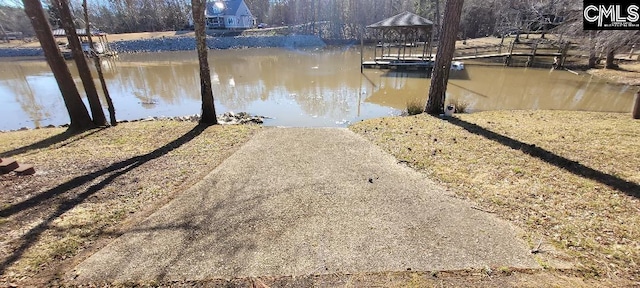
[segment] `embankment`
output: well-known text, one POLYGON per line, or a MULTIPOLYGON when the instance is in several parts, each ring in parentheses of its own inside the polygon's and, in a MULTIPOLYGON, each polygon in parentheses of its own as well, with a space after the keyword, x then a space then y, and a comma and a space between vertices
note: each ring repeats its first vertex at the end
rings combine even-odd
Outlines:
MULTIPOLYGON (((292 48, 325 47, 323 40, 316 36, 306 35, 289 35, 287 36, 248 36, 226 37, 208 37, 207 42, 209 49, 232 49, 277 47, 292 48)), ((170 37, 147 39, 120 41, 116 41, 110 44, 118 53, 134 53, 195 50, 195 44, 194 37, 183 36, 185 37, 170 37)), ((39 48, 0 48, 0 57, 23 57, 42 56, 44 52, 39 48)))

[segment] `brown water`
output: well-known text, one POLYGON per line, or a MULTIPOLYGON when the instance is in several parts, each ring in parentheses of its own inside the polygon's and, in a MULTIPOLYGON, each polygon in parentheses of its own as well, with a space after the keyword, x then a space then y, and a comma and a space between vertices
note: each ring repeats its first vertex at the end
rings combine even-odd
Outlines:
MULTIPOLYGON (((240 111, 271 117, 266 124, 284 126, 344 126, 363 119, 400 114, 407 102, 416 99, 425 102, 430 80, 424 74, 374 70, 367 70, 361 75, 359 65, 360 57, 358 48, 336 48, 316 50, 255 49, 210 51, 210 62, 214 94, 217 112, 240 111)), ((568 72, 542 69, 506 68, 466 63, 466 71, 452 71, 447 96, 468 103, 470 111, 506 109, 546 109, 630 112, 635 91, 628 86, 612 85, 587 75, 578 76, 568 72)), ((118 120, 130 120, 156 116, 179 116, 197 114, 200 108, 197 58, 194 52, 169 52, 161 53, 122 55, 117 60, 103 61, 107 82, 116 107, 118 120)), ((0 72, 0 113, 4 119, 0 124, 2 130, 67 123, 68 119, 63 102, 53 76, 42 59, 29 61, 2 61, 0 72)), ((82 89, 76 72, 70 64, 79 89, 82 89)))

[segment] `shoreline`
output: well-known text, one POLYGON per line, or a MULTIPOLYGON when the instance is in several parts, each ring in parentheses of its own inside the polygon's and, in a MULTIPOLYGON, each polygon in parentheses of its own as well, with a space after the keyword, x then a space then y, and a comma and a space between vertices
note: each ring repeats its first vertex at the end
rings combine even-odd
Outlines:
MULTIPOLYGON (((320 37, 312 35, 252 35, 250 36, 216 37, 207 36, 208 49, 217 50, 263 48, 323 48, 329 45, 320 37)), ((196 51, 194 35, 179 34, 174 36, 168 36, 162 35, 157 37, 146 35, 146 37, 131 38, 123 37, 116 40, 110 41, 111 48, 120 54, 150 53, 184 51, 196 51)), ((601 78, 612 84, 640 87, 640 65, 636 62, 620 63, 620 69, 587 68, 584 61, 573 59, 565 66, 573 73, 587 74, 601 78)), ((42 48, 33 46, 27 47, 16 46, 12 47, 0 47, 0 61, 42 60, 44 56, 42 48)), ((121 34, 112 35, 116 37, 121 34)))
MULTIPOLYGON (((224 37, 207 37, 207 44, 210 49, 220 50, 229 49, 264 48, 301 48, 326 47, 325 42, 317 36, 309 35, 291 35, 287 36, 246 36, 224 37)), ((130 53, 140 53, 196 50, 194 36, 177 36, 175 37, 166 37, 142 39, 125 40, 111 41, 110 45, 112 49, 121 54, 130 53)), ((0 59, 5 58, 38 57, 44 56, 42 49, 39 47, 0 47, 0 59)))
MULTIPOLYGON (((235 113, 230 111, 225 113, 217 115, 218 125, 235 125, 254 124, 259 125, 263 124, 265 119, 271 119, 270 117, 254 115, 244 112, 239 112, 235 113)), ((186 122, 191 122, 196 123, 200 121, 200 114, 192 114, 194 115, 177 116, 173 117, 155 116, 130 120, 117 120, 118 124, 128 123, 143 122, 163 121, 186 122)), ((0 130, 0 134, 5 133, 45 129, 56 128, 65 128, 69 127, 69 123, 64 123, 66 124, 56 125, 51 124, 44 126, 30 128, 25 126, 18 129, 0 130)), ((110 124, 106 127, 112 127, 110 124)))

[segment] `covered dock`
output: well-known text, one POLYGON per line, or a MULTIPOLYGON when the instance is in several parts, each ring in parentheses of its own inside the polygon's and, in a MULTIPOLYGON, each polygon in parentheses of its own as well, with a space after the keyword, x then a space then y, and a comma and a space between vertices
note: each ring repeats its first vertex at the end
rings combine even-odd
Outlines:
POLYGON ((391 69, 408 70, 425 70, 430 71, 433 66, 433 58, 431 50, 433 22, 416 14, 409 12, 405 12, 370 25, 367 28, 376 30, 379 37, 374 48, 374 52, 373 59, 366 60, 361 57, 361 68, 367 68, 391 69))
MULTIPOLYGON (((90 32, 92 34, 87 33, 86 29, 76 29, 76 33, 82 46, 82 49, 85 54, 88 55, 92 52, 99 56, 113 56, 117 55, 116 51, 112 50, 110 46, 107 37, 107 33, 91 29, 90 32), (92 51, 89 44, 89 38, 91 35, 93 42, 94 46, 94 50, 92 51)), ((54 29, 53 32, 54 37, 67 37, 65 29, 54 29)), ((63 55, 67 56, 64 50, 63 55)))

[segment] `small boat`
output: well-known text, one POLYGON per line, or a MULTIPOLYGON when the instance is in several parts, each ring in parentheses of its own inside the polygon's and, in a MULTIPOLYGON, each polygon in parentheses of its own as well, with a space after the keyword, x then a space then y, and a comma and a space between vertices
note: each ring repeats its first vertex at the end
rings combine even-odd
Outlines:
POLYGON ((465 69, 464 67, 464 63, 459 61, 452 61, 451 66, 451 70, 460 71, 465 69))

